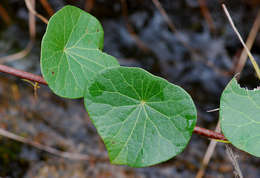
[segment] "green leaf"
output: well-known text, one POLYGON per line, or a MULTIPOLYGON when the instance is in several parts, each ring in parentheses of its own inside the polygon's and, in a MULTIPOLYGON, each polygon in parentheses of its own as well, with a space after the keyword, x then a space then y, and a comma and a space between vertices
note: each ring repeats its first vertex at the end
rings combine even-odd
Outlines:
POLYGON ((189 141, 196 123, 196 110, 193 102, 191 98, 183 89, 149 73, 142 69, 138 68, 114 67, 103 71, 95 78, 90 86, 86 91, 85 100, 85 105, 91 119, 97 129, 99 134, 102 138, 108 150, 110 161, 115 164, 122 164, 134 167, 141 167, 153 165, 169 159, 180 153, 186 146, 189 141))
POLYGON ((248 90, 240 87, 235 78, 233 78, 227 86, 224 91, 221 97, 220 106, 220 112, 221 126, 223 133, 228 140, 235 146, 240 149, 245 151, 253 155, 260 157, 260 90, 248 90))
POLYGON ((72 6, 65 6, 51 17, 48 24, 47 29, 42 41, 41 60, 41 70, 43 75, 49 86, 53 91, 55 93, 60 96, 70 98, 78 98, 83 97, 85 88, 99 71, 112 66, 118 66, 117 60, 113 57, 102 52, 101 50, 103 46, 104 33, 101 25, 96 18, 84 11, 72 6))

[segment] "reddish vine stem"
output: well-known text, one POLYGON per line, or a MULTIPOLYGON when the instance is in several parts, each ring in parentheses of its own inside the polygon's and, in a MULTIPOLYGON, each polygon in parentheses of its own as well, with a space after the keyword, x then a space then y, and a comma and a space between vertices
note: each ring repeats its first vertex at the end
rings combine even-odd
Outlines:
POLYGON ((10 67, 3 65, 0 64, 0 72, 7 73, 11 75, 17 76, 17 77, 25 79, 32 81, 37 82, 44 85, 47 85, 47 82, 40 76, 30 73, 10 67))
MULTIPOLYGON (((15 76, 32 81, 45 85, 47 85, 47 82, 40 76, 27 72, 3 65, 0 64, 0 72, 6 73, 11 75, 15 76)), ((194 133, 207 137, 211 139, 226 140, 227 140, 224 136, 223 134, 210 130, 196 126, 194 129, 194 133)))
POLYGON ((227 140, 224 135, 218 132, 217 132, 203 128, 196 126, 195 125, 194 132, 194 133, 207 137, 211 139, 215 139, 220 140, 227 141, 227 140))

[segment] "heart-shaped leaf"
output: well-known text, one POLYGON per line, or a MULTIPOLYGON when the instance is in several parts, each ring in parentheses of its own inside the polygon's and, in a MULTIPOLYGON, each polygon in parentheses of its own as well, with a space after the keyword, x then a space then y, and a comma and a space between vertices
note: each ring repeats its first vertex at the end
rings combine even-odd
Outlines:
POLYGON ((83 97, 85 88, 93 77, 100 71, 106 68, 119 65, 115 58, 102 52, 104 33, 101 25, 96 18, 84 11, 72 6, 65 6, 51 17, 48 24, 47 29, 42 41, 41 60, 41 70, 43 75, 49 86, 53 91, 55 93, 60 96, 70 98, 78 98, 83 97))
POLYGON ((253 155, 260 157, 260 90, 248 90, 240 87, 235 78, 233 78, 227 86, 224 91, 221 97, 220 106, 220 112, 221 126, 223 133, 228 140, 235 146, 240 149, 245 151, 253 155))
POLYGON ((90 86, 86 91, 85 100, 85 105, 91 119, 105 143, 108 151, 111 162, 115 164, 123 164, 135 167, 142 167, 151 165, 165 161, 180 153, 186 146, 189 141, 196 123, 196 110, 193 102, 191 98, 183 89, 149 73, 142 69, 138 68, 114 67, 103 71, 95 78, 90 86))

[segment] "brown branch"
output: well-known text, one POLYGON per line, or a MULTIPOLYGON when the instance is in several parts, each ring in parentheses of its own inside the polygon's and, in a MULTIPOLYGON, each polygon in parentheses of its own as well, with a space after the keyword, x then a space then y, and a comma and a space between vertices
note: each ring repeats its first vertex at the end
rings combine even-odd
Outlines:
MULTIPOLYGON (((7 73, 11 75, 12 75, 25 79, 36 82, 42 84, 47 85, 47 82, 40 76, 30 73, 10 67, 3 65, 0 64, 0 72, 7 73)), ((223 134, 210 130, 196 126, 194 129, 194 133, 207 137, 211 139, 226 140, 227 140, 224 136, 223 134)))

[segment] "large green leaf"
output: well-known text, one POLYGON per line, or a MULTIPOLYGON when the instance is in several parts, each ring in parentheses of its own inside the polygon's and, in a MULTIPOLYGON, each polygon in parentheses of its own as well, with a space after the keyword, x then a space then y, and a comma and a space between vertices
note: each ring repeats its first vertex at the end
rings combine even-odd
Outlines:
POLYGON ((96 18, 84 11, 72 6, 65 6, 51 17, 48 24, 47 29, 42 41, 41 60, 41 67, 42 73, 49 86, 57 95, 70 98, 78 98, 83 96, 84 89, 98 72, 106 68, 113 66, 118 66, 118 63, 115 58, 104 53, 101 50, 103 46, 103 30, 101 25, 96 18))
POLYGON ((251 154, 260 157, 260 90, 248 90, 240 87, 235 78, 233 78, 227 86, 223 93, 221 97, 220 106, 220 111, 221 127, 223 132, 225 136, 234 146, 251 154))
POLYGON ((196 122, 196 110, 193 102, 191 98, 183 89, 149 73, 142 69, 138 68, 116 67, 105 70, 95 78, 90 86, 86 91, 85 100, 85 105, 91 119, 102 138, 107 148, 111 162, 115 164, 123 164, 135 167, 142 167, 151 165, 165 161, 180 153, 186 146, 189 141, 196 122))

